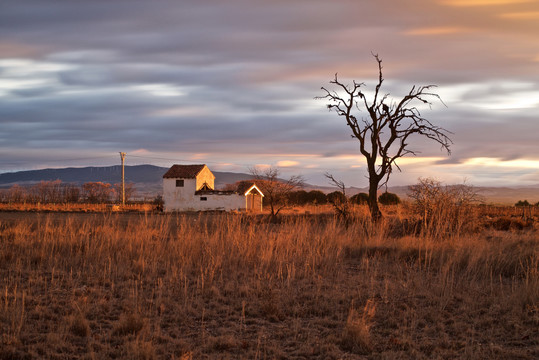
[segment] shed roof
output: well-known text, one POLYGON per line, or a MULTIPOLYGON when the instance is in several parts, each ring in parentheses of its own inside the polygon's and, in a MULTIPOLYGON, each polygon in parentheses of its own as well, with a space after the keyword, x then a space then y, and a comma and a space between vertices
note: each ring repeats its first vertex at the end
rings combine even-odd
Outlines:
POLYGON ((180 165, 174 164, 163 176, 163 178, 195 178, 203 169, 206 165, 205 164, 189 165, 180 165))
POLYGON ((245 180, 239 182, 236 191, 239 194, 245 195, 249 192, 253 190, 253 188, 257 190, 257 191, 260 195, 264 196, 262 192, 258 187, 254 181, 245 180))

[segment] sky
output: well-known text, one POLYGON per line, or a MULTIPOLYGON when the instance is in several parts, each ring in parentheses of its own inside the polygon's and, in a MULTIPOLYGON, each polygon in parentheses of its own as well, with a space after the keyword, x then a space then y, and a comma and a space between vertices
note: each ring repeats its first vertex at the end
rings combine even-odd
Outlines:
POLYGON ((162 166, 205 163, 215 171, 247 172, 254 166, 278 166, 283 176, 302 175, 310 184, 327 185, 323 173, 329 172, 349 186, 368 186, 366 164, 344 120, 326 109, 327 101, 315 99, 337 74, 342 82, 364 82, 367 94, 376 85, 378 70, 373 54, 378 54, 383 62, 384 85, 381 91, 398 101, 414 86, 434 84, 443 103, 434 101, 431 108, 421 108, 423 117, 453 133, 450 157, 434 142, 417 137, 410 140, 410 147, 418 156, 402 158, 398 163, 402 171, 391 174, 389 186, 413 184, 420 177, 432 177, 449 184, 464 183, 483 186, 526 186, 539 184, 539 0, 264 0, 158 0, 150 1, 128 0, 3 0, 0 4, 0 172, 50 168, 119 165, 121 152, 127 152, 126 165, 152 164, 162 166))

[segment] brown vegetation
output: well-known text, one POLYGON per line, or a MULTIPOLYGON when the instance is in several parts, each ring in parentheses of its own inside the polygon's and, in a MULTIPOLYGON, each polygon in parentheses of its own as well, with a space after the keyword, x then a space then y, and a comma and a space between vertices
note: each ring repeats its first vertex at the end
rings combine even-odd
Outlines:
POLYGON ((285 215, 279 224, 268 223, 265 217, 231 214, 209 214, 189 215, 9 213, 0 213, 0 358, 99 358, 174 359, 227 358, 231 359, 316 358, 322 359, 393 358, 533 359, 539 357, 539 244, 537 223, 504 231, 493 225, 500 216, 489 219, 481 207, 462 216, 471 216, 476 225, 437 230, 422 231, 420 219, 412 216, 412 209, 404 206, 384 208, 385 218, 373 226, 366 206, 355 208, 354 219, 346 227, 331 214, 285 215))
MULTIPOLYGON (((112 184, 101 182, 88 182, 80 185, 69 183, 64 183, 59 179, 54 181, 42 181, 33 185, 21 186, 16 184, 8 189, 0 189, 0 203, 17 204, 56 204, 77 203, 82 202, 95 204, 110 203, 114 198, 116 202, 121 202, 122 198, 121 184, 112 184)), ((133 183, 126 183, 125 190, 126 202, 135 195, 135 188, 133 183)))
POLYGON ((98 204, 78 203, 0 203, 0 211, 32 212, 78 212, 91 213, 114 212, 143 212, 156 211, 158 207, 156 205, 148 203, 134 203, 125 205, 109 204, 102 203, 98 204))

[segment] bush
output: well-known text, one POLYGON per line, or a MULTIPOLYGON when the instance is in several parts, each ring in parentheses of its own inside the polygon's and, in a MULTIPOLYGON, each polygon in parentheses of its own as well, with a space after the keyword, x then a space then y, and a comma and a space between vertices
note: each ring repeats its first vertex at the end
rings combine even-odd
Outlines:
POLYGON ((290 204, 299 205, 303 205, 307 203, 308 201, 308 192, 304 190, 299 190, 297 191, 292 191, 288 196, 288 200, 290 204))
POLYGON ((130 334, 136 334, 140 332, 144 326, 144 320, 139 313, 129 313, 127 314, 122 314, 117 324, 114 326, 112 334, 114 335, 118 335, 122 336, 130 334))
POLYGON ((85 337, 89 336, 91 332, 88 320, 81 314, 80 313, 78 314, 70 317, 69 320, 69 331, 74 335, 81 337, 85 337))
POLYGON ((327 201, 333 204, 340 204, 345 203, 347 199, 345 195, 340 191, 335 191, 328 194, 327 195, 327 201))
POLYGON ((472 230, 477 221, 470 209, 471 203, 483 201, 476 191, 472 186, 464 184, 448 186, 444 186, 440 181, 430 178, 420 178, 418 184, 409 187, 408 196, 414 200, 414 211, 422 220, 423 229, 432 235, 436 236, 444 234, 458 234, 463 227, 470 231, 472 230))
POLYGON ((326 194, 321 191, 317 190, 313 190, 308 193, 308 199, 309 203, 316 204, 326 204, 327 202, 327 198, 326 194))
POLYGON ((396 205, 400 203, 401 202, 399 197, 396 194, 392 193, 386 192, 379 196, 378 200, 380 204, 387 205, 396 205))
POLYGON ((289 194, 288 199, 291 204, 299 205, 312 204, 324 204, 327 202, 326 195, 322 192, 317 190, 313 190, 308 192, 304 190, 297 190, 299 191, 294 191, 289 194))
POLYGON ((517 207, 530 206, 530 203, 526 200, 520 200, 514 205, 517 207))
POLYGON ((359 205, 367 204, 368 202, 368 194, 364 193, 360 193, 356 194, 351 197, 350 198, 351 203, 359 205))

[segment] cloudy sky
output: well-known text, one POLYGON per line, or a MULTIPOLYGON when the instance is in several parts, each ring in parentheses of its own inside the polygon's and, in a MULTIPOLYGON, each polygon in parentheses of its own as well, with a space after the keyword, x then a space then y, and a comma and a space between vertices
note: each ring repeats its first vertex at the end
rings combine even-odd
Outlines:
POLYGON ((539 185, 539 1, 535 0, 218 0, 92 0, 3 0, 0 4, 0 172, 56 167, 119 165, 119 151, 127 152, 126 165, 149 164, 168 166, 174 163, 207 163, 213 170, 243 172, 256 165, 280 166, 284 175, 303 174, 310 183, 327 184, 322 174, 328 171, 352 186, 367 186, 365 164, 343 119, 325 109, 326 101, 314 99, 338 72, 340 80, 366 82, 367 89, 375 87, 378 67, 371 53, 378 53, 383 60, 385 84, 382 91, 399 100, 414 85, 437 84, 436 90, 446 105, 436 103, 421 113, 432 122, 453 132, 452 155, 448 156, 434 143, 415 138, 411 148, 421 152, 415 157, 401 159, 402 173, 393 175, 390 185, 412 184, 419 177, 431 176, 448 183, 466 182, 478 185, 539 185))

